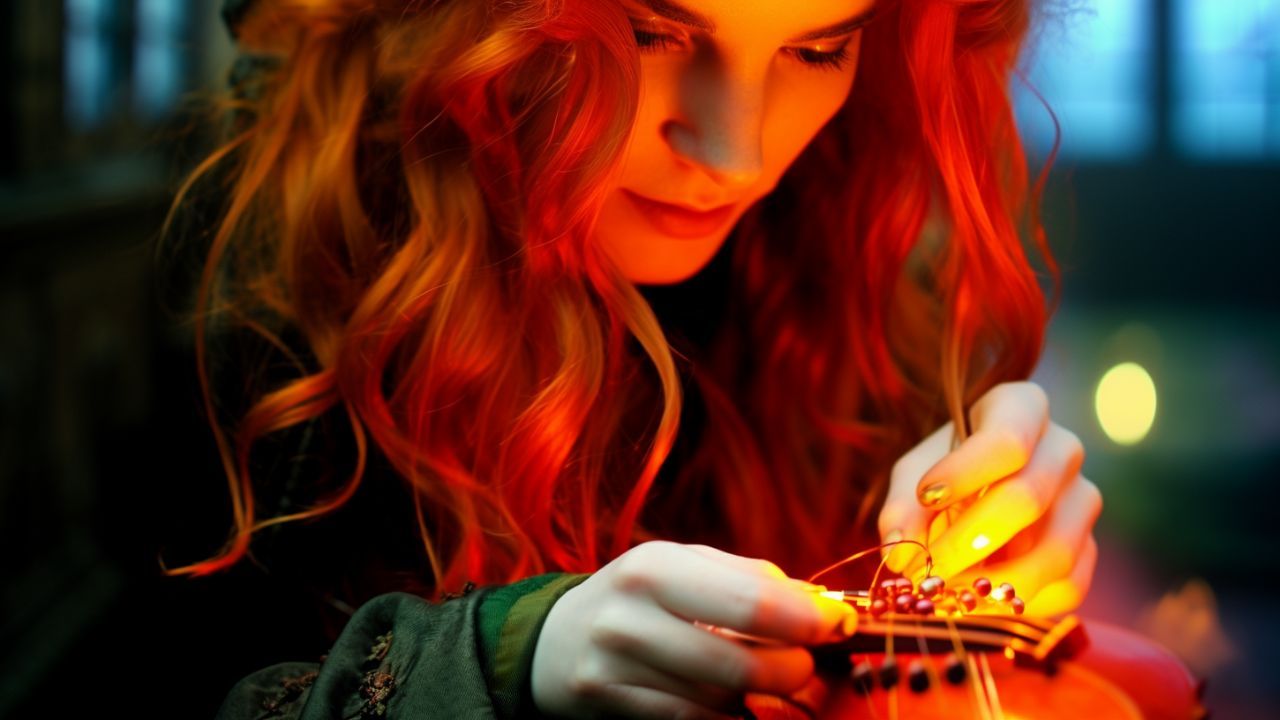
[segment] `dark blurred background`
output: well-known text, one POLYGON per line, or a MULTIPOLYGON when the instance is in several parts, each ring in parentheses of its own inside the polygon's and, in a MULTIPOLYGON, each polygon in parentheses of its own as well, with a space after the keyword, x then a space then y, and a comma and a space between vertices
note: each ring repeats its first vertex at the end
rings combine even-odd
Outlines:
MULTIPOLYGON (((218 17, 219 0, 7 0, 0 8, 0 51, 9 69, 0 80, 0 568, 0 717, 65 716, 84 703, 137 717, 209 717, 235 680, 257 668, 285 659, 316 659, 315 618, 296 611, 298 597, 251 566, 206 580, 164 579, 157 559, 180 565, 216 551, 230 523, 229 505, 198 401, 189 331, 169 290, 186 279, 157 257, 158 230, 178 181, 210 144, 209 128, 192 119, 202 94, 223 87, 234 50, 218 17)), ((1050 392, 1055 420, 1082 435, 1089 453, 1085 471, 1104 491, 1100 569, 1082 614, 1131 626, 1163 641, 1210 681, 1206 699, 1218 718, 1280 717, 1280 624, 1270 592, 1280 463, 1280 300, 1274 280, 1280 249, 1280 0, 1096 0, 1053 4, 1025 60, 1027 77, 1057 112, 1064 140, 1046 195, 1046 220, 1065 273, 1065 292, 1037 378, 1050 392)), ((1033 155, 1044 159, 1053 138, 1053 121, 1021 82, 1014 88, 1033 155)))

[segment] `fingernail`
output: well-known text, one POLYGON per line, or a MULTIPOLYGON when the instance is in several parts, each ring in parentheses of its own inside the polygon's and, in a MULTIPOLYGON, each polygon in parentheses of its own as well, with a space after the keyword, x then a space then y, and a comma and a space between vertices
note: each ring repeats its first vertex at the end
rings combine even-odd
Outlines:
POLYGON ((947 485, 943 483, 935 483, 924 488, 919 495, 920 501, 927 506, 934 506, 944 501, 950 497, 951 493, 951 488, 947 485))
POLYGON ((820 611, 827 620, 824 623, 825 627, 842 627, 842 624, 849 615, 856 615, 856 611, 854 607, 843 601, 819 595, 817 597, 820 607, 820 611))

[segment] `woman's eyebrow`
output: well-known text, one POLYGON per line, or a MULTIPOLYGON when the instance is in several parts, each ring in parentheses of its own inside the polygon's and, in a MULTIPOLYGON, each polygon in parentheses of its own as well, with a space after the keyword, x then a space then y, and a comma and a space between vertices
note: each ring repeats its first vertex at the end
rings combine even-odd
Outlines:
POLYGON ((670 0, 641 0, 639 1, 656 14, 669 20, 710 33, 714 33, 716 29, 714 22, 706 16, 670 0))
POLYGON ((877 13, 879 3, 873 3, 869 8, 853 16, 829 25, 802 34, 790 39, 787 43, 799 43, 838 37, 854 32, 869 23, 877 13))
MULTIPOLYGON (((672 0, 640 0, 649 10, 668 20, 695 28, 712 35, 716 30, 715 23, 709 18, 672 0)), ((850 33, 860 28, 872 19, 880 3, 876 2, 864 11, 844 20, 804 33, 787 41, 790 44, 837 37, 850 33)))

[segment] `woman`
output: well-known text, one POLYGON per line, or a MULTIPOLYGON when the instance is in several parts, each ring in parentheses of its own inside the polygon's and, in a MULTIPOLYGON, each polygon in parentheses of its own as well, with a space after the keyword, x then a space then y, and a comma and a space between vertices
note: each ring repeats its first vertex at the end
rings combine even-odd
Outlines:
MULTIPOLYGON (((372 452, 410 488, 436 603, 408 593, 384 593, 359 608, 322 664, 286 663, 249 676, 230 693, 221 717, 390 715, 718 716, 738 710, 745 692, 788 694, 813 673, 805 645, 851 630, 847 609, 794 581, 861 547, 900 540, 928 541, 937 575, 962 579, 980 573, 1012 581, 1036 614, 1069 611, 1086 592, 1097 552, 1091 533, 1101 499, 1080 471, 1083 452, 1074 435, 1050 421, 1045 393, 1026 381, 1040 350, 1048 310, 1021 237, 1026 236, 1053 276, 1006 90, 1031 14, 1028 0, 435 0, 258 0, 228 13, 243 47, 275 60, 243 91, 235 137, 195 172, 232 168, 228 205, 206 261, 198 312, 252 328, 297 358, 294 375, 263 392, 228 435, 210 410, 234 501, 235 534, 218 557, 168 572, 201 576, 236 564, 262 527, 329 514, 355 496, 372 452), (304 511, 261 516, 255 502, 253 450, 278 433, 338 414, 349 422, 355 467, 344 482, 304 511), (715 627, 768 638, 771 646, 737 643, 715 627)), ((888 568, 920 578, 924 556, 904 543, 889 549, 888 568)))

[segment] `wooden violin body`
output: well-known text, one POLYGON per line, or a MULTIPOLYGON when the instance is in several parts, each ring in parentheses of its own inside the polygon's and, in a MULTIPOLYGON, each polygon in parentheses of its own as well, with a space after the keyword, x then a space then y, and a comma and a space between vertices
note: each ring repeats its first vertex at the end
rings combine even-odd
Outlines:
POLYGON ((887 622, 867 623, 852 639, 812 649, 818 670, 810 684, 788 699, 749 695, 747 705, 757 718, 801 718, 937 720, 1012 720, 1072 718, 1094 720, 1200 720, 1208 716, 1198 701, 1201 687, 1176 657, 1154 643, 1128 631, 1103 624, 1090 624, 1087 629, 1072 616, 1059 621, 995 617, 955 619, 902 617, 896 621, 891 616, 887 622))

